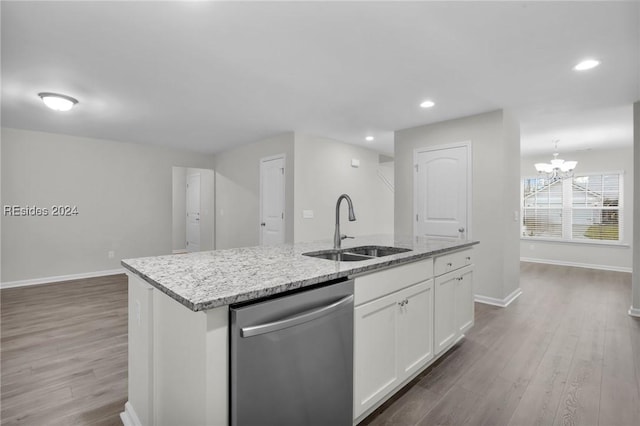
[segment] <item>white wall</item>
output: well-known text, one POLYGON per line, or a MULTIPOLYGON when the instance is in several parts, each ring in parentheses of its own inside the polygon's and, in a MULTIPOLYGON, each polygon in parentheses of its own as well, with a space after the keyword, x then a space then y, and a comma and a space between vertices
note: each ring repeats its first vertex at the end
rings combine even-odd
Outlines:
POLYGON ((379 161, 379 154, 375 151, 329 139, 296 133, 295 138, 295 238, 295 242, 322 240, 332 240, 335 227, 335 208, 338 197, 345 192, 352 199, 357 221, 348 222, 346 202, 341 206, 341 233, 353 236, 376 234, 391 234, 393 230, 393 194, 385 185, 378 175, 379 161), (314 219, 303 219, 303 210, 313 210, 314 219), (351 159, 357 159, 361 162, 357 169, 351 166, 351 159))
POLYGON ((510 115, 500 110, 473 116, 397 131, 395 135, 395 233, 399 235, 413 235, 413 153, 416 148, 467 141, 472 143, 473 193, 471 229, 471 239, 481 241, 475 249, 477 259, 476 266, 475 291, 477 295, 503 300, 519 288, 519 261, 518 256, 519 232, 519 222, 513 220, 513 212, 519 209, 519 125, 510 115))
POLYGON ((266 157, 284 153, 286 157, 285 174, 285 242, 293 242, 294 227, 293 223, 294 165, 294 134, 290 132, 220 153, 215 156, 216 214, 216 249, 252 246, 259 245, 259 207, 260 159, 266 157))
POLYGON ((121 259, 172 253, 172 166, 211 168, 213 160, 211 156, 143 145, 31 131, 2 128, 2 205, 36 206, 46 208, 60 204, 77 206, 79 215, 70 217, 18 217, 2 216, 2 283, 118 269, 121 259), (115 253, 114 259, 109 259, 107 254, 112 249, 115 253))
MULTIPOLYGON (((626 246, 619 246, 591 244, 547 242, 523 238, 520 243, 520 254, 523 260, 615 270, 626 271, 630 272, 632 265, 632 251, 630 246, 633 236, 633 195, 634 179, 633 148, 570 152, 562 151, 560 146, 561 158, 568 160, 578 160, 578 165, 574 173, 623 172, 623 203, 621 215, 624 221, 624 231, 622 235, 622 242, 626 246)), ((551 150, 548 155, 540 155, 523 157, 521 164, 522 177, 532 177, 537 175, 533 164, 539 162, 549 162, 552 156, 551 150)))

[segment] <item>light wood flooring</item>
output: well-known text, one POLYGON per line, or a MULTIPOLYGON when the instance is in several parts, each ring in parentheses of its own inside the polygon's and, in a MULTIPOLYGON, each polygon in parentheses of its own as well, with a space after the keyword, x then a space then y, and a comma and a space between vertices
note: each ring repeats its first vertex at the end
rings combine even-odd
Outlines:
POLYGON ((475 325, 466 338, 445 357, 409 384, 399 395, 372 414, 361 424, 370 425, 541 425, 640 426, 640 319, 627 315, 631 299, 631 274, 527 263, 521 263, 521 287, 524 293, 506 309, 476 303, 475 325))
MULTIPOLYGON (((521 263, 521 284, 524 294, 506 309, 476 303, 476 325, 459 345, 364 421, 362 425, 565 425, 638 426, 640 421, 640 320, 626 315, 630 302, 630 274, 521 263)), ((121 424, 118 415, 127 399, 127 295, 124 275, 5 290, 0 291, 2 315, 1 336, 1 425, 104 425, 121 424)))
POLYGON ((7 425, 122 425, 119 416, 127 399, 127 292, 126 275, 113 276, 18 288, 1 290, 1 338, 0 342, 1 372, 1 425, 7 425))

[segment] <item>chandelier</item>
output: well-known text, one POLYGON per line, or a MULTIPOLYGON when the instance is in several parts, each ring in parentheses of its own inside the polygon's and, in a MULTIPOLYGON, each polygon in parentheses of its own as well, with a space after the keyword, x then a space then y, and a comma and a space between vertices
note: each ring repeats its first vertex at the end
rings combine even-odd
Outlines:
POLYGON ((558 158, 559 154, 557 148, 558 142, 556 139, 555 144, 555 151, 553 154, 553 158, 550 163, 536 163, 535 167, 539 174, 545 173, 550 180, 564 179, 572 176, 572 173, 578 162, 576 161, 568 161, 558 158))

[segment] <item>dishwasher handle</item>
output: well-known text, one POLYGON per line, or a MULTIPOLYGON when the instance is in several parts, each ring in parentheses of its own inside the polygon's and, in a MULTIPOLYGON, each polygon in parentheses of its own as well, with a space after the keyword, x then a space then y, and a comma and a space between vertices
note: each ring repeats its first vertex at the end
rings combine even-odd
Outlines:
POLYGON ((240 333, 241 337, 250 337, 276 331, 308 322, 329 314, 353 302, 354 297, 353 295, 349 295, 331 304, 319 308, 304 312, 296 316, 272 322, 248 327, 244 327, 240 329, 240 333))

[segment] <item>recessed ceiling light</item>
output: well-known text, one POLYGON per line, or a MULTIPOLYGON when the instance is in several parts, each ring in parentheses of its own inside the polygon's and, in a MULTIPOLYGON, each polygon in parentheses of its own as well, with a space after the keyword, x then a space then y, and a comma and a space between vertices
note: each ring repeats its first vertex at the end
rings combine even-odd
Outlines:
POLYGON ((47 92, 43 92, 38 94, 46 106, 56 111, 67 111, 71 109, 74 105, 78 103, 78 100, 69 96, 53 93, 47 92))
POLYGON ((366 141, 373 141, 374 139, 374 137, 372 136, 368 136, 364 139, 366 139, 366 141))
POLYGON ((577 71, 582 71, 592 69, 596 67, 600 64, 600 61, 593 59, 588 59, 582 61, 576 65, 573 69, 577 71))
POLYGON ((434 106, 435 104, 433 101, 429 100, 424 100, 420 105, 420 107, 425 108, 430 108, 434 106))

